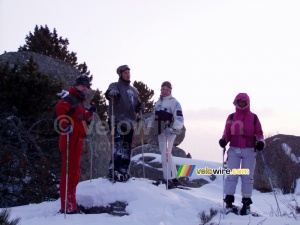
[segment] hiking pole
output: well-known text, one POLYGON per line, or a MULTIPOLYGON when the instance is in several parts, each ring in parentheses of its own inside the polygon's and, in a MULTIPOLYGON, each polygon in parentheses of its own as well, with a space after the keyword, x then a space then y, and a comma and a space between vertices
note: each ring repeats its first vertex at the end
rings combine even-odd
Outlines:
POLYGON ((66 216, 67 202, 68 202, 67 198, 68 194, 67 196, 68 186, 68 170, 69 164, 68 166, 69 162, 69 134, 67 134, 66 152, 66 181, 65 188, 66 186, 65 191, 65 198, 64 213, 64 217, 66 220, 66 216))
MULTIPOLYGON (((225 195, 225 175, 224 171, 223 172, 223 220, 225 217, 225 201, 224 203, 225 195)), ((225 158, 226 147, 224 147, 222 155, 222 162, 223 170, 224 170, 224 168, 226 167, 225 164, 224 156, 225 158)))
POLYGON ((90 167, 90 183, 92 180, 92 174, 93 160, 93 148, 91 148, 91 157, 90 162, 91 160, 90 167))
POLYGON ((168 135, 166 135, 166 165, 167 163, 166 168, 167 173, 166 177, 167 181, 166 179, 166 190, 168 190, 168 135))
POLYGON ((114 144, 115 146, 114 139, 115 134, 114 113, 114 98, 112 98, 112 106, 111 121, 111 127, 112 143, 112 157, 111 155, 112 159, 112 182, 113 184, 115 180, 114 178, 115 174, 114 159, 114 144))
POLYGON ((142 152, 143 168, 143 176, 145 179, 145 168, 144 153, 144 134, 143 125, 144 127, 143 121, 142 110, 140 110, 140 116, 141 132, 141 136, 142 152))
POLYGON ((260 151, 261 155, 264 165, 267 176, 269 180, 270 185, 274 195, 276 202, 277 206, 277 210, 279 211, 281 218, 282 216, 281 211, 279 206, 277 198, 273 187, 270 175, 268 169, 265 159, 263 151, 260 151))
POLYGON ((92 126, 90 146, 91 151, 90 166, 90 183, 92 180, 92 175, 93 159, 93 146, 94 132, 93 134, 94 125, 95 121, 94 116, 95 113, 93 113, 92 118, 92 124, 93 122, 92 126))

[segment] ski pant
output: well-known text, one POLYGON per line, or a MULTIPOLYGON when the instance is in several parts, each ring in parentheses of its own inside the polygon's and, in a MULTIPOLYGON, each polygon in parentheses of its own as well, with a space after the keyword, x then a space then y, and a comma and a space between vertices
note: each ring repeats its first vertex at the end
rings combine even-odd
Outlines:
POLYGON ((163 173, 163 178, 166 180, 172 179, 176 178, 177 171, 176 166, 173 160, 172 153, 171 154, 173 145, 176 135, 172 134, 171 134, 167 136, 163 133, 159 135, 158 136, 159 147, 161 154, 162 163, 163 173), (168 154, 165 153, 167 153, 167 142, 168 144, 168 154))
POLYGON ((225 182, 225 186, 224 191, 226 195, 234 195, 236 190, 236 186, 238 182, 238 178, 241 177, 241 189, 242 197, 246 198, 250 198, 252 194, 253 186, 253 178, 256 160, 256 153, 253 148, 240 148, 230 147, 227 153, 228 157, 227 166, 228 169, 249 169, 250 173, 249 175, 227 175, 225 182))
MULTIPOLYGON (((71 212, 77 212, 76 195, 76 187, 80 180, 80 162, 81 154, 85 136, 86 135, 74 132, 69 135, 69 146, 68 169, 68 178, 67 197, 67 201, 66 212, 70 213, 71 212)), ((67 135, 60 135, 59 143, 59 147, 62 155, 62 164, 61 171, 60 188, 61 211, 65 211, 65 202, 66 180, 66 172, 67 150, 67 135)))
MULTIPOLYGON (((125 127, 121 127, 121 128, 116 126, 115 128, 114 143, 114 171, 116 171, 119 173, 123 174, 127 174, 131 171, 128 171, 129 166, 131 161, 131 154, 132 142, 134 130, 130 128, 125 127)), ((109 163, 109 172, 111 175, 112 169, 112 158, 109 163)))

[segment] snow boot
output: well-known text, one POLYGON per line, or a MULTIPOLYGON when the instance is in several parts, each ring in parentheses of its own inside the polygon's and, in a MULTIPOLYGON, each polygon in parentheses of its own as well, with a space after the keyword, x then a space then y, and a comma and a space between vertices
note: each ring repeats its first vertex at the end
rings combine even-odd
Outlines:
POLYGON ((167 180, 166 184, 167 188, 167 189, 171 189, 175 188, 174 184, 172 180, 167 180))
POLYGON ((168 185, 168 189, 172 189, 176 188, 181 185, 178 179, 176 178, 168 180, 168 182, 165 181, 165 184, 168 185))
POLYGON ((224 201, 226 205, 226 214, 231 213, 237 214, 238 210, 238 208, 234 205, 233 204, 234 200, 234 196, 232 195, 226 195, 224 201))
POLYGON ((117 171, 115 171, 115 173, 116 181, 121 182, 123 182, 125 178, 123 177, 125 176, 117 171))
POLYGON ((240 211, 240 215, 246 215, 250 214, 251 210, 250 209, 250 204, 251 204, 253 203, 251 199, 252 198, 242 198, 242 201, 243 205, 240 211))
POLYGON ((173 178, 175 179, 172 179, 173 186, 176 188, 177 187, 180 185, 182 185, 180 181, 179 183, 179 180, 177 178, 173 178))

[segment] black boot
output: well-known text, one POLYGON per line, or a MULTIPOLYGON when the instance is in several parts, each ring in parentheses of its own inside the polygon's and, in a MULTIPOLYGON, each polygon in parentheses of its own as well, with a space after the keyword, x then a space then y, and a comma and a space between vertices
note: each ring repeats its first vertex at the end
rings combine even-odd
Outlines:
POLYGON ((224 201, 226 204, 226 208, 232 208, 233 204, 232 204, 234 201, 234 196, 232 195, 226 195, 224 201))
POLYGON ((240 215, 248 215, 250 212, 250 204, 251 204, 253 203, 251 199, 252 198, 242 198, 242 201, 243 205, 240 211, 240 215))
POLYGON ((177 178, 173 178, 175 179, 172 179, 173 186, 176 188, 177 187, 180 185, 182 185, 182 184, 177 178))
POLYGON ((234 196, 232 195, 226 195, 224 201, 226 204, 226 214, 232 212, 236 214, 237 212, 237 208, 234 204, 233 206, 234 198, 234 196))
POLYGON ((171 189, 175 188, 173 181, 174 180, 167 180, 166 183, 167 189, 171 189))

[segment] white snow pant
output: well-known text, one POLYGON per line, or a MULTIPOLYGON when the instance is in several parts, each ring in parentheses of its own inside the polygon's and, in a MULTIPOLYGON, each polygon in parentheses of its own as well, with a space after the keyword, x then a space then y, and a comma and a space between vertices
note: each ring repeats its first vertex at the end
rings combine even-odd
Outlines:
POLYGON ((256 160, 256 153, 253 148, 240 148, 230 147, 227 153, 228 157, 227 166, 227 168, 231 169, 249 169, 250 173, 249 175, 227 175, 225 182, 225 186, 224 191, 226 195, 234 195, 236 190, 236 186, 238 182, 238 178, 241 177, 241 189, 242 197, 246 198, 250 198, 252 196, 253 184, 253 178, 256 160))
POLYGON ((172 153, 171 153, 174 141, 177 135, 171 134, 166 137, 167 136, 163 133, 164 134, 158 135, 159 148, 161 153, 162 164, 163 172, 163 178, 166 180, 168 180, 176 178, 177 171, 176 166, 173 160, 172 153), (167 161, 166 152, 167 140, 168 142, 168 167, 167 165, 167 161))

